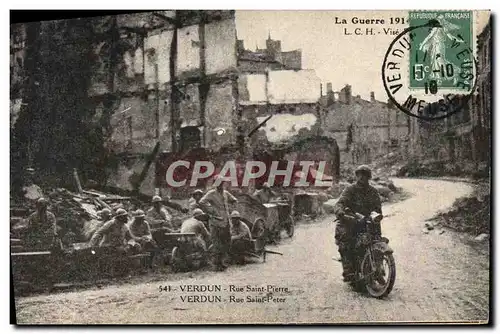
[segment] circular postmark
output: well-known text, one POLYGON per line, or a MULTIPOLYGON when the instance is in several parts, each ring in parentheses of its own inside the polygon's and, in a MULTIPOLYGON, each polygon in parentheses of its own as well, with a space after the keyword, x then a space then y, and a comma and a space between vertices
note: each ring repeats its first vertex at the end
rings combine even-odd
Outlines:
POLYGON ((390 101, 398 108, 406 114, 426 121, 443 119, 450 116, 463 109, 468 103, 476 89, 477 79, 477 63, 473 53, 473 36, 471 32, 468 36, 462 31, 457 33, 457 25, 449 22, 441 16, 430 20, 422 24, 411 26, 400 33, 391 43, 387 49, 382 67, 382 80, 390 101))

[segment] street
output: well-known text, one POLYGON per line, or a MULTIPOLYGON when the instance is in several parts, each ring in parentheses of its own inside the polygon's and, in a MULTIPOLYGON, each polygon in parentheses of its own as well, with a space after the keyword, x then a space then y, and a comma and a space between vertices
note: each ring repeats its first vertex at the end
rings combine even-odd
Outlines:
POLYGON ((381 300, 367 297, 353 291, 341 281, 341 263, 333 259, 339 257, 333 240, 334 223, 331 215, 316 223, 299 225, 292 240, 286 239, 277 247, 268 247, 277 250, 284 256, 269 254, 265 263, 254 263, 244 266, 233 266, 223 273, 205 271, 169 275, 164 281, 134 285, 125 284, 83 291, 20 298, 16 299, 17 321, 21 324, 112 324, 235 323, 324 323, 417 321, 422 322, 436 322, 487 321, 489 305, 489 255, 480 252, 463 242, 457 234, 448 230, 441 234, 436 231, 426 234, 422 232, 425 222, 439 211, 450 207, 455 199, 471 192, 473 188, 465 183, 431 180, 394 179, 395 184, 411 194, 408 200, 383 206, 385 218, 382 223, 383 234, 390 239, 390 245, 393 249, 397 268, 396 284, 387 299, 381 300), (270 296, 265 292, 229 292, 231 285, 237 287, 266 287, 271 284, 277 289, 271 293, 277 301, 259 303, 234 301, 249 296, 270 296), (184 285, 221 285, 221 292, 183 292, 184 285), (198 298, 186 300, 188 295, 205 296, 219 295, 224 302, 195 302, 198 298), (174 287, 176 291, 160 291, 159 285, 174 287))

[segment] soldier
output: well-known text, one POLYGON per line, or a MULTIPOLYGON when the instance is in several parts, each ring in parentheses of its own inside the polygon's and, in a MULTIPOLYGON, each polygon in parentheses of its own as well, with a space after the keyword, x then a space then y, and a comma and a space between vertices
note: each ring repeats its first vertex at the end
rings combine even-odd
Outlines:
POLYGON ((195 233, 197 238, 196 245, 201 248, 205 251, 207 250, 207 244, 210 240, 210 235, 204 224, 204 221, 208 220, 208 216, 201 209, 197 208, 192 212, 193 217, 186 220, 182 223, 181 233, 195 233))
POLYGON ((104 223, 108 221, 112 218, 112 213, 110 209, 106 208, 105 208, 98 212, 99 220, 104 223))
POLYGON ((148 264, 151 268, 153 264, 153 259, 158 248, 156 243, 153 238, 149 224, 145 219, 145 215, 144 211, 139 209, 135 212, 133 221, 129 223, 128 227, 130 231, 131 235, 134 240, 140 244, 142 250, 150 253, 149 262, 148 264))
POLYGON ((277 196, 276 195, 271 189, 270 186, 267 182, 265 182, 260 189, 254 192, 253 196, 261 202, 261 204, 269 203, 272 198, 277 196))
POLYGON ((361 165, 355 171, 356 182, 345 189, 334 208, 334 212, 337 217, 337 223, 335 233, 336 242, 342 260, 344 281, 348 282, 354 279, 355 244, 357 236, 356 221, 344 216, 350 213, 359 213, 366 216, 371 214, 374 211, 382 214, 380 197, 376 189, 369 184, 372 174, 371 169, 367 166, 361 165))
POLYGON ((112 218, 112 214, 110 209, 106 208, 103 209, 97 212, 98 219, 93 219, 84 223, 84 226, 83 233, 86 239, 86 240, 90 240, 92 236, 98 229, 112 218))
MULTIPOLYGON (((159 196, 154 196, 152 200, 153 205, 147 212, 147 219, 152 226, 150 227, 157 228, 163 228, 169 231, 173 231, 172 220, 172 216, 168 209, 162 204, 162 198, 159 196)), ((168 202, 168 195, 167 200, 168 202)))
POLYGON ((227 266, 224 262, 229 248, 230 241, 229 216, 229 204, 237 202, 237 199, 229 192, 225 189, 227 186, 227 182, 222 177, 217 176, 214 182, 220 182, 216 189, 209 190, 200 200, 199 204, 205 212, 209 212, 212 217, 209 224, 212 243, 214 248, 215 256, 214 262, 215 270, 220 271, 226 270, 227 266))
POLYGON ((201 189, 197 189, 193 191, 192 196, 191 196, 188 201, 190 214, 191 213, 192 214, 196 208, 200 208, 199 203, 204 194, 202 190, 201 189))
POLYGON ((108 246, 115 247, 117 251, 126 252, 132 246, 134 248, 135 244, 130 245, 129 242, 134 240, 127 225, 128 219, 128 212, 124 209, 121 208, 117 210, 114 218, 103 225, 95 232, 89 242, 91 247, 99 246, 100 247, 106 247, 108 246))
POLYGON ((59 228, 57 225, 55 216, 52 212, 48 211, 48 202, 44 197, 37 199, 36 206, 36 211, 29 216, 26 221, 26 225, 14 228, 15 231, 19 231, 23 240, 28 248, 35 249, 62 248, 61 242, 58 235, 59 228))
POLYGON ((236 263, 243 264, 244 260, 244 252, 251 251, 253 250, 253 245, 251 241, 251 232, 248 226, 241 220, 241 216, 239 212, 235 210, 231 214, 231 225, 230 229, 231 237, 231 244, 230 253, 236 263))

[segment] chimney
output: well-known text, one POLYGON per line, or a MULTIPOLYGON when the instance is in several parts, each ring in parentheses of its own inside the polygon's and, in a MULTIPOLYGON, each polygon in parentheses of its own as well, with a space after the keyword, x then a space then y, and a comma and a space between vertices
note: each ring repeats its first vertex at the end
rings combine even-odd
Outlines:
POLYGON ((327 84, 327 93, 334 91, 332 89, 332 84, 333 83, 329 82, 327 84))
POLYGON ((371 102, 375 102, 375 95, 373 91, 371 92, 370 93, 370 100, 371 102))
POLYGON ((243 53, 244 49, 244 41, 242 40, 237 40, 237 53, 239 54, 243 53))
POLYGON ((343 90, 344 90, 346 104, 351 104, 352 94, 351 90, 351 86, 350 85, 346 85, 343 90))
POLYGON ((333 83, 329 82, 327 84, 327 93, 326 91, 327 99, 327 106, 328 106, 332 105, 335 101, 334 93, 332 88, 332 84, 333 83))
POLYGON ((320 82, 320 95, 322 98, 323 94, 323 86, 320 82))

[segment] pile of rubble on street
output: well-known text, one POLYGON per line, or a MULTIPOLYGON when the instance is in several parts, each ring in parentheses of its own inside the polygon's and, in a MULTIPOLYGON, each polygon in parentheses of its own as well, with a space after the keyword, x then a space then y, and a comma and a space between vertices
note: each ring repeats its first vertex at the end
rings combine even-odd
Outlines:
POLYGON ((488 178, 489 174, 488 166, 484 163, 477 166, 473 163, 456 161, 452 163, 448 163, 441 161, 410 161, 410 162, 397 166, 391 171, 394 176, 403 177, 441 177, 445 176, 460 177, 471 177, 474 179, 488 178))
MULTIPOLYGON (((433 220, 436 224, 453 229, 459 232, 463 232, 468 233, 476 237, 475 241, 480 241, 488 239, 490 231, 490 201, 489 185, 478 185, 473 194, 467 197, 460 198, 456 200, 451 210, 438 214, 433 220)), ((429 228, 433 229, 435 225, 431 223, 425 228, 429 229, 429 228)))
MULTIPOLYGON (((64 244, 68 245, 88 241, 89 232, 97 226, 98 212, 105 208, 115 211, 120 208, 125 208, 128 212, 132 212, 138 209, 147 210, 152 204, 145 198, 121 196, 94 190, 84 190, 81 192, 73 192, 63 188, 55 188, 46 192, 45 196, 49 201, 49 210, 56 216, 58 225, 61 229, 60 233, 64 244)), ((11 215, 11 225, 24 224, 23 218, 35 211, 35 201, 23 200, 11 204, 13 213, 11 215)), ((186 218, 186 214, 175 210, 171 210, 173 215, 173 223, 179 225, 186 218)))

